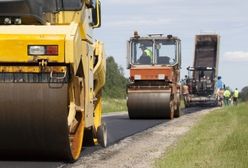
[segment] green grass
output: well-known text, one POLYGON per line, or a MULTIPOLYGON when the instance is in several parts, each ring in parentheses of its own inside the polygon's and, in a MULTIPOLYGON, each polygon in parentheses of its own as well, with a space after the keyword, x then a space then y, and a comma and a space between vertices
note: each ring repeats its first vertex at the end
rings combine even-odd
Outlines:
POLYGON ((155 167, 162 168, 248 168, 248 104, 243 103, 236 106, 226 107, 215 111, 203 117, 201 121, 194 127, 179 141, 175 148, 172 147, 163 157, 156 161, 155 167))
POLYGON ((127 99, 117 99, 107 98, 103 98, 103 113, 115 112, 126 111, 127 111, 126 100, 127 99))

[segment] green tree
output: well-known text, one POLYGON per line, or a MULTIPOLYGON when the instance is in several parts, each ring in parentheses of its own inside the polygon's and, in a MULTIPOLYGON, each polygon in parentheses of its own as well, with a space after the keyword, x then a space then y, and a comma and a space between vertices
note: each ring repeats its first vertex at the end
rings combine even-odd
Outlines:
POLYGON ((240 93, 240 97, 242 101, 248 101, 248 86, 247 86, 243 88, 240 93))
POLYGON ((124 76, 124 72, 122 67, 118 66, 118 64, 117 64, 112 56, 108 57, 107 56, 106 63, 106 83, 105 83, 103 95, 106 97, 115 98, 125 98, 126 96, 126 88, 127 80, 124 76))

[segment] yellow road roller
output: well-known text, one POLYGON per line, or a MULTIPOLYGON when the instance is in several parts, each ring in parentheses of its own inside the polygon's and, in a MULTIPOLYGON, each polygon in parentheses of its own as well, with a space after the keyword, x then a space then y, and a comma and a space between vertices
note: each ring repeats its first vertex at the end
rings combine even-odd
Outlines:
POLYGON ((93 37, 92 30, 101 26, 101 5, 99 0, 0 0, 0 94, 0 127, 1 132, 0 145, 0 159, 10 159, 14 158, 23 159, 46 159, 72 161, 77 160, 80 155, 83 144, 100 144, 103 146, 107 146, 107 132, 105 124, 101 122, 102 104, 102 91, 105 81, 105 56, 103 43, 96 41, 93 37))

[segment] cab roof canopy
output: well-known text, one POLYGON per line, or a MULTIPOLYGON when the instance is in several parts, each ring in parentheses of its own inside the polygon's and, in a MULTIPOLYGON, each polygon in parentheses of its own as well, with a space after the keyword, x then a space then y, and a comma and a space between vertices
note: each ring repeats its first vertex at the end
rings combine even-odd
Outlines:
POLYGON ((11 16, 15 17, 30 16, 34 17, 42 23, 46 22, 44 18, 44 13, 55 13, 60 11, 71 10, 79 10, 81 9, 83 4, 81 0, 0 0, 0 17, 11 17, 11 16))

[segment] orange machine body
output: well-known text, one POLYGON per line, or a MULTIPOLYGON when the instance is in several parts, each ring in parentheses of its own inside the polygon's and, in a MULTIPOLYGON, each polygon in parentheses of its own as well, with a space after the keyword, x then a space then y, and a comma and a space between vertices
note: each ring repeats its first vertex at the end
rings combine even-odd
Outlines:
POLYGON ((140 67, 131 67, 130 72, 130 79, 133 80, 167 80, 172 81, 174 76, 173 69, 172 67, 167 67, 145 66, 147 67, 142 66, 140 67))

